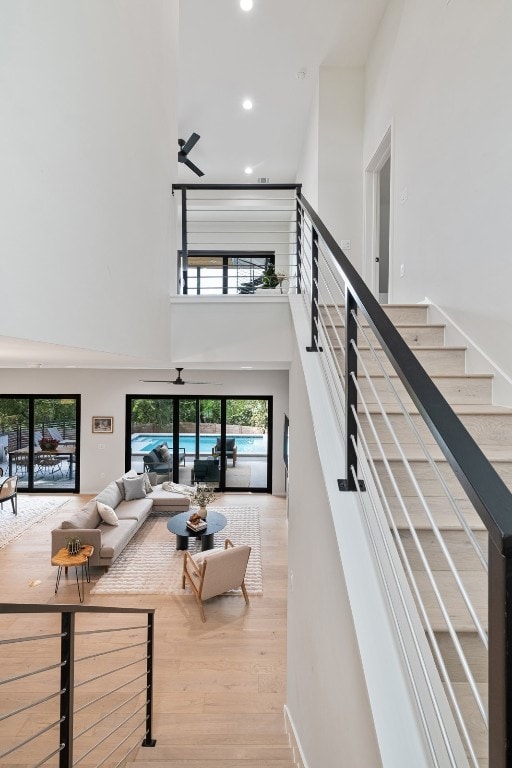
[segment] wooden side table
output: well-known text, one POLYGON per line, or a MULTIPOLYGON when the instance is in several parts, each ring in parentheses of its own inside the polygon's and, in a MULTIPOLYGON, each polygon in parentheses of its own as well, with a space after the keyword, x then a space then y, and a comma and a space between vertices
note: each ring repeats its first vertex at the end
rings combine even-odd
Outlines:
POLYGON ((64 546, 52 557, 51 564, 58 567, 55 590, 55 594, 57 594, 63 567, 67 575, 68 567, 73 566, 75 567, 76 578, 80 603, 84 601, 84 568, 85 570, 87 583, 90 583, 90 576, 89 559, 92 555, 95 548, 91 545, 83 545, 77 554, 70 554, 64 546), (80 565, 82 569, 81 576, 81 590, 78 575, 78 568, 80 565))

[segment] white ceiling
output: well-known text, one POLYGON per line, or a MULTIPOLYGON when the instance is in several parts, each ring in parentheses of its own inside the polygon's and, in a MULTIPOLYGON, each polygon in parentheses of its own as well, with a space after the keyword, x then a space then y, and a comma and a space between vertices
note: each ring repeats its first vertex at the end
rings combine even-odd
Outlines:
POLYGON ((206 175, 200 178, 184 165, 179 165, 179 177, 181 182, 226 183, 256 182, 257 177, 268 177, 271 183, 295 182, 320 65, 337 66, 363 66, 388 0, 254 0, 253 11, 245 12, 240 9, 239 0, 183 0, 180 4, 180 42, 179 137, 186 140, 193 131, 202 137, 190 153, 190 158, 206 175), (249 113, 241 107, 244 97, 253 99, 254 107, 249 113), (243 171, 248 164, 255 170, 251 177, 243 171), (305 79, 298 79, 298 72, 305 72, 305 79))
MULTIPOLYGON (((247 13, 240 9, 239 0, 182 0, 180 7, 179 137, 187 139, 194 130, 202 137, 190 154, 190 159, 206 173, 201 179, 180 163, 178 182, 239 183, 256 182, 258 176, 269 177, 272 183, 295 182, 318 73, 319 66, 362 66, 389 0, 254 0, 254 9, 247 13), (240 103, 249 96, 255 105, 251 112, 244 111, 240 103), (243 170, 248 165, 254 166, 253 176, 247 176, 243 170), (298 79, 297 72, 305 72, 305 79, 298 79)), ((27 340, 0 337, 0 368, 55 367, 139 368, 163 368, 166 362, 145 360, 27 340)))

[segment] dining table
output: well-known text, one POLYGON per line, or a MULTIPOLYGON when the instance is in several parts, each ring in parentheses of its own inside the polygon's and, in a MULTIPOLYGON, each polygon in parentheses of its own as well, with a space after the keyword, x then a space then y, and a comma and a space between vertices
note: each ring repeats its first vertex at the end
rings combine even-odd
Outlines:
MULTIPOLYGON (((33 452, 34 457, 43 453, 49 456, 67 458, 69 464, 68 477, 72 478, 74 460, 76 453, 76 444, 69 444, 67 445, 59 445, 55 450, 43 450, 39 447, 34 447, 33 452)), ((13 475, 13 463, 19 463, 23 462, 28 469, 29 457, 30 454, 28 445, 26 447, 15 449, 9 452, 9 475, 13 475)))

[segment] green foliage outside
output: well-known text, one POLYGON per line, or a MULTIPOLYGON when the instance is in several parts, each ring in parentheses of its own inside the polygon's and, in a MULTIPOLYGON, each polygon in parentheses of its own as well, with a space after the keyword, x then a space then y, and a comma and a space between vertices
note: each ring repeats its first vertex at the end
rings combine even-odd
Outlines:
MULTIPOLYGON (((63 423, 74 424, 76 420, 76 401, 63 401, 59 399, 38 399, 35 402, 34 412, 36 428, 43 424, 63 423)), ((7 398, 0 398, 0 431, 8 432, 19 427, 28 427, 28 414, 29 408, 27 399, 7 398)))
MULTIPOLYGON (((132 427, 136 424, 152 424, 155 432, 163 431, 173 424, 173 399, 147 399, 132 400, 132 427)), ((243 399, 229 399, 227 403, 227 423, 266 429, 268 422, 267 400, 243 399)), ((217 399, 206 399, 200 398, 200 423, 208 423, 219 424, 221 419, 221 402, 217 399)), ((181 399, 180 404, 180 422, 196 422, 196 399, 181 399)))

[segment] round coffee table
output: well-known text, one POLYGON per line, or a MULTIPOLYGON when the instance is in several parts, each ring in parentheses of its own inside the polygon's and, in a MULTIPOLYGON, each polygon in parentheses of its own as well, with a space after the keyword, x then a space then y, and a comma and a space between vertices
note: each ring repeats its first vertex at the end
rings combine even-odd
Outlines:
POLYGON ((172 533, 176 534, 176 550, 184 550, 188 549, 188 541, 190 537, 201 538, 201 550, 205 551, 213 548, 214 544, 214 534, 222 530, 227 524, 227 520, 225 516, 220 513, 213 511, 208 511, 206 519, 207 527, 200 531, 194 531, 187 527, 187 522, 190 516, 190 512, 188 511, 173 516, 168 520, 167 527, 172 533))

